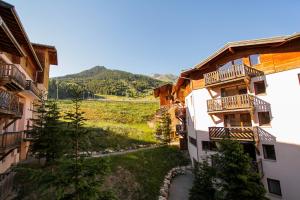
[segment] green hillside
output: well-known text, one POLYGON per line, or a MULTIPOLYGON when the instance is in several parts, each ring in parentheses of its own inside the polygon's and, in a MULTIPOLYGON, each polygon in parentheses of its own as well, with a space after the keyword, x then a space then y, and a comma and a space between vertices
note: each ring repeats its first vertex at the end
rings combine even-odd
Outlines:
POLYGON ((57 90, 57 84, 58 86, 58 93, 59 99, 70 98, 70 88, 74 85, 79 85, 83 87, 86 92, 82 95, 86 98, 89 97, 94 96, 94 94, 107 95, 111 95, 133 97, 139 97, 146 96, 152 94, 152 90, 156 87, 164 83, 165 82, 144 75, 134 74, 127 72, 118 70, 114 70, 108 69, 102 66, 97 66, 90 69, 81 72, 76 74, 67 75, 62 77, 51 78, 49 81, 49 98, 56 98, 57 90))

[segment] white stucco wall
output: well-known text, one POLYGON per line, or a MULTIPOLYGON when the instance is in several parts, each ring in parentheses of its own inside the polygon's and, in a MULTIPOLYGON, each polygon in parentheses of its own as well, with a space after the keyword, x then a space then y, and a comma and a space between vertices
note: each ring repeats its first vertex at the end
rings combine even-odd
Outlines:
MULTIPOLYGON (((266 102, 264 106, 257 107, 254 114, 253 126, 259 126, 257 111, 269 110, 271 113, 271 125, 266 127, 261 127, 266 132, 261 136, 259 145, 260 153, 257 158, 262 158, 264 174, 263 182, 267 190, 266 178, 270 178, 280 180, 282 193, 282 198, 275 195, 268 194, 269 198, 273 199, 300 200, 300 194, 300 125, 299 127, 300 120, 299 116, 300 110, 300 84, 298 78, 300 72, 300 68, 292 70, 276 73, 260 77, 252 78, 251 83, 250 94, 254 95, 253 82, 260 80, 265 80, 266 86, 266 95, 256 95, 256 101, 261 101, 266 102), (276 161, 267 160, 263 158, 262 144, 274 144, 276 153, 276 161)), ((206 101, 211 98, 207 89, 199 89, 193 91, 186 97, 187 107, 187 117, 195 119, 193 123, 187 123, 188 135, 197 139, 198 153, 196 148, 189 143, 188 147, 191 158, 195 158, 199 161, 207 155, 213 152, 206 152, 202 151, 201 140, 209 141, 208 127, 213 126, 224 126, 223 119, 218 119, 215 115, 213 120, 207 113, 207 105, 206 101), (191 97, 193 100, 191 104, 191 97)), ((213 92, 213 97, 220 97, 220 91, 217 90, 213 92)))

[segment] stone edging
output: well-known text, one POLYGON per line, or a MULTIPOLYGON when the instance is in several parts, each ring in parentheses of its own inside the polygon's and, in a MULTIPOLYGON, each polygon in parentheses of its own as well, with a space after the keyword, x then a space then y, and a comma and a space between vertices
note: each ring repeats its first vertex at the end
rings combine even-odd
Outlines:
POLYGON ((173 178, 177 177, 175 176, 186 174, 187 170, 191 170, 192 168, 189 164, 188 166, 184 166, 172 168, 165 177, 163 183, 163 184, 160 189, 160 194, 158 198, 158 200, 168 200, 170 184, 171 184, 173 178))

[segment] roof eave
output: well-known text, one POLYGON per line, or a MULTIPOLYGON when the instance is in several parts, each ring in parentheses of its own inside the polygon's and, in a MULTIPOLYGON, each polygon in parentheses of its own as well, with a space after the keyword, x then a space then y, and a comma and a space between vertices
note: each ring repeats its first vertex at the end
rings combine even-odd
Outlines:
POLYGON ((7 36, 14 45, 18 51, 21 56, 26 56, 26 54, 21 47, 9 29, 1 17, 0 15, 0 26, 4 32, 5 32, 7 36))

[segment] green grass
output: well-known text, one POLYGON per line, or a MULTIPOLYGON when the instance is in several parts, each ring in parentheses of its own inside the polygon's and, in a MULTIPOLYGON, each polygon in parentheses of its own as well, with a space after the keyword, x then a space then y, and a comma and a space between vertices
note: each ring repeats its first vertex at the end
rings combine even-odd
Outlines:
MULTIPOLYGON (((91 144, 92 142, 92 150, 95 151, 102 150, 107 148, 114 149, 125 149, 129 147, 134 147, 140 144, 146 144, 155 143, 154 131, 153 127, 149 127, 148 122, 153 119, 155 112, 158 107, 158 103, 156 102, 118 101, 83 101, 81 105, 82 112, 85 112, 86 124, 85 126, 89 129, 92 135, 91 144)), ((72 100, 64 100, 59 102, 59 106, 63 115, 72 109, 72 100)))
POLYGON ((117 156, 106 158, 110 160, 111 173, 114 176, 124 177, 121 181, 109 185, 119 197, 121 199, 127 199, 133 193, 135 198, 131 197, 132 199, 147 200, 155 200, 158 198, 160 186, 162 185, 164 177, 168 172, 171 169, 176 166, 186 165, 188 161, 183 155, 177 147, 164 146, 155 149, 147 150, 140 151, 133 153, 117 156), (122 175, 122 171, 123 173, 127 172, 126 176, 122 175), (131 180, 128 181, 128 177, 132 177, 131 180))

